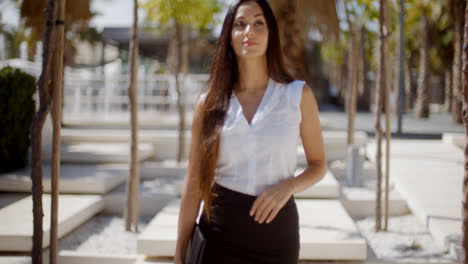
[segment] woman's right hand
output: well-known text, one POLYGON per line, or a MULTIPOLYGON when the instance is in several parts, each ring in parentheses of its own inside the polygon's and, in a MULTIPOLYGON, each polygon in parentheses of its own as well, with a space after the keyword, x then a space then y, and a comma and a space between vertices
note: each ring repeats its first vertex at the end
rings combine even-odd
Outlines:
POLYGON ((199 165, 200 161, 201 145, 200 140, 202 120, 202 107, 201 100, 199 100, 196 106, 192 124, 192 136, 187 173, 182 191, 179 211, 178 228, 175 255, 173 260, 174 264, 184 264, 185 260, 185 250, 189 242, 192 231, 198 215, 201 203, 201 196, 197 190, 197 185, 200 169, 199 165))
POLYGON ((181 256, 180 256, 177 254, 176 254, 173 261, 174 264, 184 264, 183 260, 182 260, 181 256))

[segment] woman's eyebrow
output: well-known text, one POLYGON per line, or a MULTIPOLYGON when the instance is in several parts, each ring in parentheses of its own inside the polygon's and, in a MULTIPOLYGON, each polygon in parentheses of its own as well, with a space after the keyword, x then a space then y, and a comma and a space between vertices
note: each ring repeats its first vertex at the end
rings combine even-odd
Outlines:
MULTIPOLYGON (((246 17, 242 16, 239 16, 234 19, 243 19, 246 17)), ((263 14, 261 13, 257 14, 253 17, 263 16, 263 14)))

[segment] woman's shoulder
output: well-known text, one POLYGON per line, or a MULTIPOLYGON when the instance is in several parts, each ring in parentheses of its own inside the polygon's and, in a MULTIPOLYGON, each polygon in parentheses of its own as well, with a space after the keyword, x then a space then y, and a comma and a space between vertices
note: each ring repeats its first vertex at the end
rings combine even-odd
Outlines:
POLYGON ((295 89, 302 90, 302 89, 306 83, 305 81, 301 80, 295 80, 291 81, 288 85, 288 87, 291 87, 291 89, 295 89))
POLYGON ((300 104, 303 93, 304 88, 307 87, 305 81, 301 80, 294 80, 288 83, 284 83, 279 86, 283 88, 281 93, 282 94, 283 94, 284 99, 288 98, 290 102, 296 105, 300 104))
POLYGON ((204 103, 208 94, 208 93, 207 91, 203 91, 199 96, 198 100, 200 103, 204 103))
POLYGON ((281 87, 284 93, 291 94, 295 94, 300 95, 302 94, 302 90, 306 85, 305 81, 301 80, 294 80, 288 83, 282 83, 277 86, 277 87, 281 87))

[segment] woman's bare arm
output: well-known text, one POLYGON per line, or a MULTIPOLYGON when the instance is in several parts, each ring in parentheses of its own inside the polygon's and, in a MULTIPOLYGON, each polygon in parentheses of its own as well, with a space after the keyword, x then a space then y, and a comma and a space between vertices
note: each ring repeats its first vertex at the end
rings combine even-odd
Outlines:
POLYGON ((307 162, 307 167, 305 171, 293 179, 294 185, 293 193, 298 193, 303 191, 322 179, 327 171, 327 165, 324 148, 322 133, 320 124, 318 106, 312 90, 305 84, 303 88, 301 103, 302 120, 300 130, 300 134, 307 162))
POLYGON ((196 180, 199 173, 200 149, 201 117, 202 100, 199 100, 195 108, 193 121, 192 124, 192 134, 188 166, 187 175, 185 179, 181 197, 180 211, 179 212, 177 242, 174 263, 178 264, 182 264, 184 260, 186 248, 192 231, 200 209, 201 198, 197 191, 196 180))
POLYGON ((312 91, 309 87, 305 84, 302 90, 301 106, 302 121, 300 127, 300 134, 304 149, 307 162, 307 166, 306 170, 296 177, 292 177, 285 180, 260 194, 252 206, 250 215, 254 217, 257 222, 262 223, 264 222, 269 223, 275 218, 277 214, 292 195, 303 191, 322 179, 326 172, 327 168, 322 135, 319 118, 318 106, 312 91))

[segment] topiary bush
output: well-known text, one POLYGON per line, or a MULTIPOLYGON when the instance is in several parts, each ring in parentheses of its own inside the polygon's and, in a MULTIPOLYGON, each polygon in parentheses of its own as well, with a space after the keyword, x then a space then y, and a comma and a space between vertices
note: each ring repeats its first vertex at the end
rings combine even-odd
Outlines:
POLYGON ((28 151, 30 144, 30 125, 35 113, 35 103, 33 98, 36 88, 36 81, 34 77, 17 69, 10 67, 6 67, 0 70, 0 173, 15 170, 20 168, 24 168, 27 164, 28 156, 28 151))

